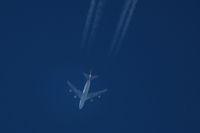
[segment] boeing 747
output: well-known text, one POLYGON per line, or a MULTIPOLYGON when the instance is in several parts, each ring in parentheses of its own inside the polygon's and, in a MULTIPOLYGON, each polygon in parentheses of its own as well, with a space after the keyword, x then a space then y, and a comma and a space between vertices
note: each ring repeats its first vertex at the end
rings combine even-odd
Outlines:
POLYGON ((78 97, 80 100, 79 105, 79 109, 82 109, 86 101, 93 98, 97 96, 100 98, 100 95, 108 90, 106 89, 102 90, 97 92, 89 93, 91 82, 93 80, 99 77, 95 75, 93 77, 90 71, 90 74, 83 73, 83 74, 86 78, 87 80, 84 86, 83 91, 84 92, 82 92, 75 87, 70 81, 67 81, 68 86, 71 88, 70 91, 71 93, 73 90, 76 95, 75 98, 78 97))

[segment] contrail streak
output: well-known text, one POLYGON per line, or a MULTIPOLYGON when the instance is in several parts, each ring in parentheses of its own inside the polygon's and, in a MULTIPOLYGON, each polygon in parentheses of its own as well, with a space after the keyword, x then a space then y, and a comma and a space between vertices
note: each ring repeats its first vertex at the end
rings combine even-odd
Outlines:
POLYGON ((133 0, 130 11, 129 12, 127 19, 124 25, 124 28, 123 28, 121 36, 119 40, 118 44, 115 54, 116 56, 119 51, 122 45, 122 42, 125 36, 129 25, 131 21, 131 19, 133 15, 135 8, 136 5, 138 0, 133 0))
POLYGON ((125 4, 123 10, 123 12, 122 13, 118 24, 116 30, 111 44, 110 51, 109 55, 111 55, 115 47, 115 45, 117 42, 120 35, 121 31, 123 27, 123 24, 126 18, 127 13, 129 9, 130 3, 131 5, 132 0, 128 0, 125 4))
POLYGON ((95 7, 97 0, 91 0, 90 9, 89 8, 88 14, 85 25, 83 32, 82 42, 81 47, 82 49, 84 47, 87 40, 88 34, 92 20, 93 13, 95 9, 95 7))
POLYGON ((100 20, 103 12, 104 2, 104 0, 99 0, 96 11, 94 20, 91 31, 89 38, 88 44, 89 42, 90 46, 93 41, 95 37, 97 28, 99 25, 100 20))

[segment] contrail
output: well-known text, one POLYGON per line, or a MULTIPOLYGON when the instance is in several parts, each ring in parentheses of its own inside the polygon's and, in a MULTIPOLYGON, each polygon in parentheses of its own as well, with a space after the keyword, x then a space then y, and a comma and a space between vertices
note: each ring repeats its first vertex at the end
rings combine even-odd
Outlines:
POLYGON ((95 37, 97 28, 99 25, 100 20, 103 12, 104 2, 104 0, 99 0, 96 11, 94 20, 91 30, 88 43, 88 44, 92 45, 91 44, 93 41, 95 37))
POLYGON ((109 55, 111 55, 115 47, 114 47, 118 40, 122 29, 123 27, 124 22, 126 18, 126 16, 128 12, 130 5, 132 1, 133 0, 128 0, 125 4, 123 10, 118 24, 116 30, 111 44, 110 51, 109 55))
POLYGON ((95 11, 95 7, 97 0, 91 0, 90 8, 88 12, 88 14, 85 25, 83 32, 82 43, 81 44, 81 48, 83 48, 84 47, 87 40, 88 34, 92 20, 94 9, 95 11))
POLYGON ((136 5, 138 0, 133 0, 130 11, 129 12, 127 19, 124 25, 124 27, 122 31, 122 33, 117 46, 115 54, 116 56, 119 51, 122 45, 122 42, 125 36, 129 25, 131 21, 131 19, 133 15, 136 5))

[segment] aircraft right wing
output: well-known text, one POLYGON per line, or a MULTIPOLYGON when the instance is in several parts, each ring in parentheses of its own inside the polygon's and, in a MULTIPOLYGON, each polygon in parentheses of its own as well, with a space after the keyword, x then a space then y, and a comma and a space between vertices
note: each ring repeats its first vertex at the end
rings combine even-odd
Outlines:
POLYGON ((91 99, 97 96, 99 96, 103 93, 107 91, 107 89, 103 89, 105 90, 97 91, 99 92, 89 93, 87 99, 91 99))
POLYGON ((79 98, 81 98, 82 92, 75 87, 70 81, 67 81, 68 86, 70 87, 79 98))

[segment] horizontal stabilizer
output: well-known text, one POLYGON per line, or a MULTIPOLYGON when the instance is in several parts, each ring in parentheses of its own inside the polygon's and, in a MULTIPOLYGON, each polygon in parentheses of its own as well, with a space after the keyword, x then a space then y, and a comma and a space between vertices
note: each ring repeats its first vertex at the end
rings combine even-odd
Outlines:
POLYGON ((89 74, 85 73, 83 73, 84 77, 88 80, 89 78, 92 80, 93 80, 99 77, 98 75, 91 76, 91 78, 89 76, 89 74))

